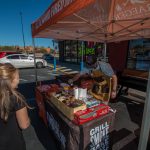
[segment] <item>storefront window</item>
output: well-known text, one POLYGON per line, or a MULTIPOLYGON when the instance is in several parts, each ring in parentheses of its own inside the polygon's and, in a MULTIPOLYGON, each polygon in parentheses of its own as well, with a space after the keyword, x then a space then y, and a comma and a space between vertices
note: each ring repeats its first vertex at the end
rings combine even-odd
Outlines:
MULTIPOLYGON (((82 43, 83 45, 82 41, 78 41, 77 50, 78 63, 81 62, 82 58, 82 43)), ((84 42, 83 49, 83 55, 85 52, 85 45, 84 47, 85 43, 84 42)))
POLYGON ((65 53, 64 52, 65 61, 71 61, 70 58, 71 50, 71 46, 70 41, 65 41, 64 40, 65 44, 64 47, 65 45, 64 49, 65 53))
POLYGON ((60 61, 70 62, 75 63, 80 63, 82 59, 82 47, 83 49, 83 60, 86 61, 86 57, 89 55, 95 55, 99 57, 100 59, 103 55, 103 44, 94 42, 89 42, 75 41, 65 40, 67 41, 59 42, 59 50, 61 47, 60 56, 60 61))
POLYGON ((71 59, 71 62, 77 62, 77 54, 78 56, 77 51, 77 42, 79 41, 71 41, 71 45, 70 48, 71 46, 71 51, 70 55, 71 59))
POLYGON ((137 40, 131 40, 129 46, 129 51, 128 55, 127 68, 139 70, 148 70, 150 67, 150 39, 141 39, 137 40))
POLYGON ((69 62, 75 62, 76 63, 78 61, 77 58, 78 60, 77 55, 77 41, 73 41, 67 40, 68 41, 64 41, 64 48, 63 49, 64 53, 62 54, 65 54, 61 57, 64 57, 64 61, 69 62))
POLYGON ((81 62, 82 54, 82 48, 83 50, 83 58, 84 62, 85 62, 88 55, 95 55, 95 43, 93 42, 82 42, 84 43, 80 42, 78 44, 78 57, 81 62))

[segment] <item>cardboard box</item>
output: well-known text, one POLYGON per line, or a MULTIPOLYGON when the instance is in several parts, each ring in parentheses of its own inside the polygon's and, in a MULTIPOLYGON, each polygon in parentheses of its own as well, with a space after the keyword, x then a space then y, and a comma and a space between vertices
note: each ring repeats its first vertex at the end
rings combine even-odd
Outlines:
POLYGON ((91 88, 90 93, 90 94, 95 97, 95 98, 104 102, 107 103, 109 102, 110 98, 111 91, 112 87, 112 83, 110 82, 112 82, 112 78, 108 77, 104 75, 103 76, 104 81, 100 82, 95 82, 99 88, 98 93, 94 93, 91 88), (104 89, 103 91, 103 88, 106 84, 108 88, 109 89, 105 91, 104 89))
POLYGON ((84 104, 81 106, 73 108, 69 107, 65 104, 57 99, 55 96, 50 96, 52 97, 47 97, 48 100, 58 109, 69 119, 72 120, 74 119, 74 113, 75 113, 80 110, 85 110, 86 108, 86 104, 84 104))

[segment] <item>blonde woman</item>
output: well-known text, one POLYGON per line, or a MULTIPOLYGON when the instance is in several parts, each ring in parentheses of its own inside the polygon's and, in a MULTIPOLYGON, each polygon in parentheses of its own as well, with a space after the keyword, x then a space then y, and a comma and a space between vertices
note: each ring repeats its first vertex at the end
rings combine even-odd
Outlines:
POLYGON ((0 64, 0 150, 25 150, 26 148, 24 140, 22 133, 22 130, 27 129, 30 125, 30 120, 28 116, 27 109, 27 105, 24 100, 24 99, 16 90, 17 87, 19 83, 19 73, 17 69, 13 66, 10 64, 0 64))

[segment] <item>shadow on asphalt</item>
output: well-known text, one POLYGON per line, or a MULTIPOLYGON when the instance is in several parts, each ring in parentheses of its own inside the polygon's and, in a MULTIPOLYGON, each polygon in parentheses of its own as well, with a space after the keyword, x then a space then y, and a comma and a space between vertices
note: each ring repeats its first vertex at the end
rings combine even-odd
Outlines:
MULTIPOLYGON (((35 99, 35 90, 36 84, 34 83, 27 83, 23 84, 20 84, 18 87, 18 91, 25 97, 27 102, 29 105, 30 106, 35 108, 28 111, 29 112, 30 120, 31 118, 31 123, 34 128, 38 138, 39 138, 39 139, 41 143, 45 148, 45 150, 58 150, 57 144, 58 145, 56 140, 52 137, 52 135, 48 129, 44 124, 42 120, 39 118, 38 114, 38 110, 37 105, 35 99)), ((53 81, 43 81, 42 84, 46 84, 53 83, 53 81)))
POLYGON ((31 123, 34 128, 38 138, 42 145, 44 146, 45 150, 58 150, 57 143, 57 141, 55 140, 50 132, 41 119, 39 118, 38 113, 37 105, 36 104, 35 99, 29 99, 31 100, 27 100, 27 103, 31 106, 35 108, 31 110, 29 110, 29 114, 31 121, 31 123))

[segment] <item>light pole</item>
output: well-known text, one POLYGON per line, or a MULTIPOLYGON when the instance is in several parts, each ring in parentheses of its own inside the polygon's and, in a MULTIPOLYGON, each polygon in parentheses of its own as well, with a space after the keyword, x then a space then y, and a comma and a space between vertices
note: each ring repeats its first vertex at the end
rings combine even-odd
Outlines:
POLYGON ((23 25, 22 16, 22 12, 20 12, 21 21, 22 31, 23 42, 24 46, 24 51, 25 49, 25 41, 24 34, 23 25))
POLYGON ((54 49, 54 52, 53 57, 54 57, 53 61, 54 71, 56 71, 56 61, 55 50, 56 52, 55 47, 55 42, 56 41, 52 40, 54 49))

